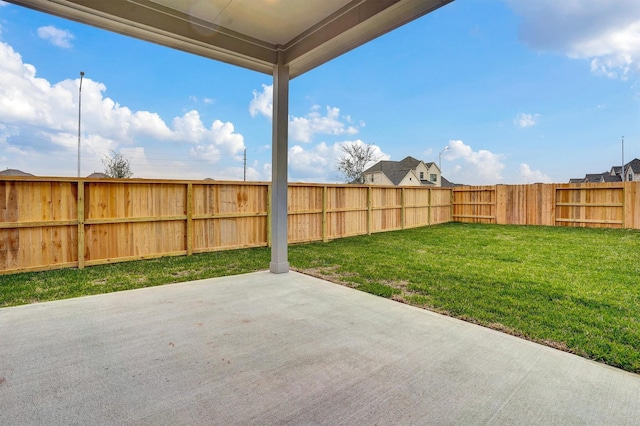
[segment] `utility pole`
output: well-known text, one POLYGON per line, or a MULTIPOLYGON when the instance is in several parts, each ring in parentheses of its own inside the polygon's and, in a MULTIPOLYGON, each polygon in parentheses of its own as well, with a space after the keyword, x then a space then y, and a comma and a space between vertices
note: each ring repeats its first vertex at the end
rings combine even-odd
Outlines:
POLYGON ((78 151, 77 155, 78 159, 77 170, 77 175, 79 179, 81 172, 81 94, 82 82, 84 74, 82 70, 80 73, 79 94, 78 111, 78 151))
POLYGON ((622 162, 621 177, 621 181, 624 182, 625 182, 625 176, 624 169, 625 165, 624 160, 624 136, 622 136, 622 162))
POLYGON ((246 147, 244 150, 243 168, 243 180, 246 181, 246 172, 247 164, 246 147))

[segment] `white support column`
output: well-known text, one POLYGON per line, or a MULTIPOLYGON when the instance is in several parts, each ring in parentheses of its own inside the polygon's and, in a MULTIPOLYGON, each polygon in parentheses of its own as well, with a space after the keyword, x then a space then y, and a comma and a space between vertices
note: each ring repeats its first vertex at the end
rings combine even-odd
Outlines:
POLYGON ((288 201, 288 119, 289 67, 279 64, 274 68, 273 83, 273 102, 272 167, 272 213, 271 217, 272 225, 272 241, 270 271, 274 273, 284 273, 289 271, 288 252, 288 233, 287 229, 288 201))

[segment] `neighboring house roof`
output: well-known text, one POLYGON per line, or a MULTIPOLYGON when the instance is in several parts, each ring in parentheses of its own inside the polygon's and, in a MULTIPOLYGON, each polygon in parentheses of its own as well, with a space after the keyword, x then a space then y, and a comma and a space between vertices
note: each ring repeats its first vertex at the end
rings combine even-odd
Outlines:
MULTIPOLYGON (((411 170, 415 170, 421 162, 421 161, 409 156, 400 161, 380 161, 363 172, 365 174, 380 172, 384 173, 387 177, 394 185, 398 185, 407 175, 411 170)), ((430 162, 428 163, 424 163, 427 168, 431 167, 436 163, 430 162)), ((426 180, 421 180, 422 184, 434 184, 426 180)))
POLYGON ((634 174, 640 174, 640 159, 635 158, 635 159, 631 161, 625 165, 625 171, 629 171, 628 170, 630 167, 634 174))
POLYGON ((34 176, 33 174, 27 173, 20 170, 7 168, 6 170, 0 171, 0 175, 5 176, 34 176))
POLYGON ((95 172, 91 174, 86 178, 110 178, 107 174, 100 172, 95 172))
MULTIPOLYGON (((574 178, 570 179, 569 183, 600 182, 618 182, 622 181, 621 173, 622 167, 620 166, 612 166, 609 172, 606 172, 598 174, 586 174, 584 178, 574 178)), ((635 158, 624 165, 625 174, 627 174, 630 168, 634 175, 636 174, 640 174, 640 159, 635 158)))
POLYGON ((603 173, 603 181, 606 182, 619 182, 622 180, 620 175, 612 175, 609 173, 603 173))
POLYGON ((453 187, 462 186, 462 184, 458 184, 448 181, 445 177, 441 176, 441 187, 453 187))
POLYGON ((585 177, 584 181, 587 182, 595 183, 598 182, 603 182, 604 180, 602 172, 597 174, 586 174, 585 177))
POLYGON ((574 178, 570 179, 569 183, 591 183, 612 182, 619 182, 622 180, 620 175, 613 175, 609 172, 602 172, 604 173, 592 174, 586 174, 584 178, 574 178))
POLYGON ((363 174, 373 173, 380 172, 384 173, 387 177, 394 185, 398 185, 401 180, 406 176, 410 169, 406 168, 403 171, 400 167, 400 162, 394 161, 380 161, 368 169, 363 172, 363 174))

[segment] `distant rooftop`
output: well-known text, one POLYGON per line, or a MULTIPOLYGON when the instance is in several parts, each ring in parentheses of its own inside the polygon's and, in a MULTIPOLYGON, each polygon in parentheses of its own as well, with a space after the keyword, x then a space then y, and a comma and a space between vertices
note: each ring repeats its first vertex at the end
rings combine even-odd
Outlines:
POLYGON ((0 176, 34 176, 34 175, 20 170, 7 168, 6 170, 0 171, 0 176))
POLYGON ((95 172, 91 174, 86 178, 110 178, 107 174, 100 172, 95 172))

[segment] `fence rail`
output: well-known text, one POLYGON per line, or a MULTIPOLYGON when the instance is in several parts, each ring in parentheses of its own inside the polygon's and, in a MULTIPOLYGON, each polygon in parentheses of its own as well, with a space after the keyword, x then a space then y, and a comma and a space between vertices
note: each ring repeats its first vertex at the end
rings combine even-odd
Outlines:
MULTIPOLYGON (((270 183, 257 183, 206 181, 130 180, 2 177, 0 181, 0 274, 70 267, 81 267, 122 261, 250 247, 268 246, 270 242, 270 183)), ((446 222, 450 221, 451 189, 379 187, 343 185, 291 184, 289 188, 288 224, 289 242, 327 241, 333 239, 446 222)))
MULTIPOLYGON (((269 245, 271 232, 270 183, 212 181, 126 180, 17 177, 1 177, 0 182, 0 274, 27 271, 85 266, 139 259, 269 245)), ((292 243, 320 241, 456 221, 501 224, 624 228, 640 229, 640 182, 599 184, 548 184, 481 186, 449 188, 401 187, 309 184, 290 184, 288 194, 288 240, 292 243)))

